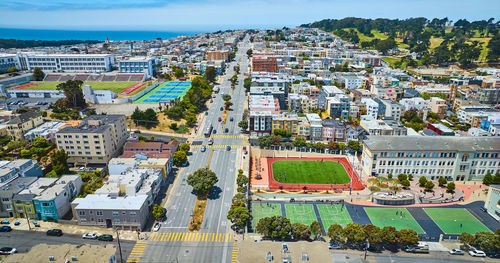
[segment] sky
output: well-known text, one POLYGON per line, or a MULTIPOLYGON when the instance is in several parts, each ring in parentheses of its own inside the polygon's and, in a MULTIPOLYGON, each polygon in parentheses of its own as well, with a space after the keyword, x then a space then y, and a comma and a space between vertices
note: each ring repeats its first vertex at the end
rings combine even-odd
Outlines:
POLYGON ((472 20, 480 20, 494 17, 496 22, 500 17, 500 0, 339 0, 203 0, 40 0, 0 0, 0 27, 9 28, 93 30, 129 30, 194 31, 251 28, 276 28, 286 26, 291 27, 328 18, 341 18, 350 16, 368 18, 398 18, 402 19, 412 17, 442 18, 446 17, 455 21, 461 18, 472 20))

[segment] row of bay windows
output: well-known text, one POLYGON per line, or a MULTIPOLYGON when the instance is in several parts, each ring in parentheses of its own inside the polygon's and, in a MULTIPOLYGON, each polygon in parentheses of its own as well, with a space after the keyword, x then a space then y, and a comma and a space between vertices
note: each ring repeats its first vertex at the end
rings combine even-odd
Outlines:
MULTIPOLYGON (((112 211, 112 215, 114 216, 123 215, 127 215, 127 211, 121 211, 121 213, 118 211, 112 211)), ((134 211, 130 211, 128 214, 131 216, 136 216, 137 214, 138 213, 134 211)), ((86 212, 84 211, 78 211, 78 214, 81 216, 85 216, 86 214, 86 212)), ((94 213, 98 216, 103 216, 103 212, 101 211, 97 211, 94 213)), ((91 215, 93 215, 93 211, 91 209, 88 214, 91 215)))

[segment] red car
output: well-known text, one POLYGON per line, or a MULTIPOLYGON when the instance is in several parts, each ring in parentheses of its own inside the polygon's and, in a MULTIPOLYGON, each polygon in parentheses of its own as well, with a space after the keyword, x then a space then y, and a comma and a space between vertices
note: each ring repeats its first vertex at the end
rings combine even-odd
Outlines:
POLYGON ((220 116, 218 119, 218 120, 220 123, 222 119, 221 118, 220 116))

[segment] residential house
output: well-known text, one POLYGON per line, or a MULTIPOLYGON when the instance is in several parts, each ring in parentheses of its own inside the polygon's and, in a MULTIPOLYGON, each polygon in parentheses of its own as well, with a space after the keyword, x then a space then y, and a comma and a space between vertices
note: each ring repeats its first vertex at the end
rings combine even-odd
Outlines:
POLYGON ((334 141, 345 142, 347 137, 347 130, 346 126, 344 122, 339 120, 325 119, 326 120, 322 120, 322 141, 334 141))
POLYGON ((7 131, 7 135, 16 140, 20 140, 24 139, 24 134, 31 129, 32 129, 43 123, 43 119, 38 111, 30 111, 12 116, 11 118, 7 123, 6 129, 7 131))

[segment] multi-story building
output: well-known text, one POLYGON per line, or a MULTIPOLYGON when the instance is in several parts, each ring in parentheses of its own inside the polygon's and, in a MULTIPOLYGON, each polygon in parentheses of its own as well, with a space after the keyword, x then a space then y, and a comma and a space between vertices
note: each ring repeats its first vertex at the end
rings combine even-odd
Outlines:
POLYGON ((413 109, 418 110, 428 107, 428 105, 426 101, 423 98, 419 97, 414 97, 416 98, 408 98, 402 99, 398 102, 403 106, 404 111, 413 110, 413 109))
POLYGON ((272 131, 274 132, 275 129, 281 129, 291 133, 294 135, 297 134, 298 115, 294 113, 280 113, 282 114, 277 114, 273 115, 272 122, 272 131))
POLYGON ((485 87, 479 89, 476 94, 475 97, 480 103, 488 104, 492 104, 494 105, 500 103, 500 87, 485 87))
POLYGON ((114 63, 114 56, 110 54, 51 54, 29 53, 24 53, 19 56, 20 63, 26 65, 26 70, 32 70, 36 67, 40 68, 44 71, 49 72, 104 72, 111 71, 114 63))
POLYGON ((272 130, 273 114, 271 111, 250 111, 249 114, 249 131, 251 136, 255 136, 270 135, 272 130))
POLYGON ((364 120, 363 118, 360 122, 360 125, 368 134, 376 136, 390 135, 405 136, 407 135, 407 128, 403 126, 400 122, 396 121, 391 118, 385 118, 381 120, 375 119, 370 119, 364 120))
POLYGON ((145 73, 149 76, 154 76, 156 72, 156 62, 155 58, 147 57, 130 57, 130 58, 118 61, 118 67, 120 72, 123 73, 145 73))
POLYGON ((278 99, 280 109, 286 109, 287 103, 288 92, 286 87, 279 85, 281 86, 251 86, 250 91, 250 95, 272 95, 273 97, 278 99))
POLYGON ((341 118, 346 119, 349 117, 350 109, 350 100, 351 98, 345 95, 341 94, 340 94, 335 97, 328 97, 326 98, 327 102, 327 109, 326 109, 329 116, 333 118, 338 118, 343 117, 341 118))
POLYGON ((64 149, 68 155, 68 162, 76 165, 99 164, 105 164, 119 153, 128 136, 126 129, 126 120, 124 115, 92 115, 83 120, 76 126, 66 127, 60 130, 56 135, 57 145, 58 149, 64 149))
POLYGON ((58 178, 48 178, 42 177, 33 182, 29 185, 25 185, 21 191, 16 194, 12 197, 12 203, 15 213, 15 217, 19 218, 23 218, 38 219, 35 207, 33 202, 33 198, 41 194, 44 190, 49 188, 54 185, 58 178))
POLYGON ((500 149, 497 138, 487 137, 466 137, 444 136, 370 136, 364 142, 362 158, 361 162, 364 174, 369 175, 376 174, 385 176, 389 174, 397 175, 401 173, 413 175, 417 177, 424 176, 430 179, 436 179, 441 176, 453 181, 460 181, 481 180, 487 172, 494 174, 500 171, 499 160, 500 149))
POLYGON ((23 190, 38 179, 35 177, 19 177, 6 182, 0 184, 0 217, 15 217, 15 210, 12 204, 13 197, 18 193, 23 190))
POLYGON ((445 116, 445 112, 447 107, 446 104, 446 100, 444 100, 438 97, 431 97, 428 104, 430 108, 431 112, 438 114, 439 118, 444 118, 445 116))
POLYGON ((38 164, 36 160, 28 159, 19 159, 11 161, 0 161, 0 185, 4 183, 8 183, 9 181, 13 180, 18 177, 39 177, 43 175, 42 169, 38 164))
POLYGON ((278 72, 277 67, 277 58, 273 56, 266 56, 258 55, 252 57, 252 71, 255 72, 278 72))
POLYGON ((20 67, 17 55, 13 54, 0 54, 0 73, 4 73, 7 72, 8 69, 13 68, 21 69, 21 67, 20 67))
POLYGON ((397 102, 392 100, 378 100, 379 105, 380 103, 384 105, 384 110, 383 115, 386 117, 391 117, 395 120, 398 121, 401 119, 401 115, 403 111, 403 106, 397 102))
POLYGON ((29 112, 22 113, 18 115, 13 116, 7 123, 6 128, 8 136, 16 140, 20 140, 24 139, 24 134, 31 129, 32 129, 43 123, 43 119, 38 111, 27 111, 29 112))
POLYGON ((369 90, 363 89, 355 89, 351 91, 349 95, 352 97, 354 102, 359 102, 363 100, 361 99, 366 99, 373 98, 374 94, 372 94, 369 90))
POLYGON ((314 113, 309 113, 305 115, 310 125, 310 140, 315 141, 321 141, 322 139, 322 128, 323 128, 322 124, 322 120, 320 116, 318 114, 314 113))
POLYGON ((322 141, 338 141, 342 142, 346 141, 347 131, 346 127, 344 123, 344 122, 338 120, 324 119, 326 120, 322 120, 322 141))
POLYGON ((453 130, 444 125, 440 123, 428 123, 427 129, 429 129, 441 136, 455 136, 455 134, 453 130))
POLYGON ((298 117, 298 121, 297 136, 302 137, 306 139, 308 139, 310 138, 310 134, 311 126, 309 122, 306 117, 298 117))
POLYGON ((80 175, 63 175, 55 181, 55 183, 33 198, 33 202, 36 214, 38 220, 51 221, 57 222, 71 210, 71 202, 80 192, 82 185, 82 180, 80 175))
POLYGON ((356 76, 343 76, 339 78, 342 84, 343 84, 346 89, 351 90, 362 87, 363 83, 363 78, 356 76))
POLYGON ((205 59, 209 61, 219 61, 217 60, 229 61, 229 55, 230 53, 228 49, 224 49, 226 50, 211 50, 206 52, 205 55, 205 59))
POLYGON ((24 138, 30 141, 34 140, 37 137, 42 137, 44 138, 48 141, 53 142, 55 141, 55 135, 59 130, 61 128, 66 125, 68 125, 64 122, 57 122, 51 121, 49 122, 45 122, 38 126, 28 131, 24 134, 24 138))
POLYGON ((484 207, 489 214, 494 218, 499 221, 500 221, 500 185, 489 185, 488 193, 485 202, 484 207))
POLYGON ((366 109, 366 115, 370 116, 374 119, 378 119, 379 105, 377 102, 370 98, 363 98, 362 100, 361 98, 361 103, 365 105, 366 109))

